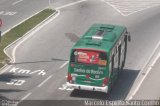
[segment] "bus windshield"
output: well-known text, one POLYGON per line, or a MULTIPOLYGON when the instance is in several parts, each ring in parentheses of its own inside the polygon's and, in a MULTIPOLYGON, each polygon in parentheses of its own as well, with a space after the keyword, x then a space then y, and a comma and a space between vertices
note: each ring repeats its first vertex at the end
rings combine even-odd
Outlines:
POLYGON ((81 63, 88 64, 94 64, 106 66, 107 64, 107 54, 104 52, 95 51, 89 50, 73 50, 71 56, 71 62, 81 63))

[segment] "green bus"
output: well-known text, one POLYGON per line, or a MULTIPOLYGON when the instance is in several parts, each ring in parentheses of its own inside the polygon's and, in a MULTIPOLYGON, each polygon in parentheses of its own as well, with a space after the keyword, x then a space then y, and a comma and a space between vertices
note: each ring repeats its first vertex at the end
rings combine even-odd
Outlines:
POLYGON ((67 82, 66 84, 68 88, 78 89, 82 90, 97 91, 108 93, 111 89, 117 78, 124 66, 126 57, 127 45, 127 39, 129 35, 129 34, 126 27, 117 25, 99 24, 93 24, 89 29, 77 42, 72 48, 71 50, 69 63, 68 68, 68 73, 67 82))

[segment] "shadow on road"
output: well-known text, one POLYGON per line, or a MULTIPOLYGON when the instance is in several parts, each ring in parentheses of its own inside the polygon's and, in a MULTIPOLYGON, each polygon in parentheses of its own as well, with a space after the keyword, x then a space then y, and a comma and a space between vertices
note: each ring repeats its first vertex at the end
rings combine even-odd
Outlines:
POLYGON ((13 89, 0 89, 0 93, 7 93, 16 92, 20 92, 25 90, 13 89))
POLYGON ((119 77, 115 83, 115 85, 113 87, 112 91, 108 95, 104 93, 100 92, 85 91, 81 90, 73 90, 71 94, 69 95, 72 97, 83 98, 94 99, 109 100, 124 100, 128 94, 137 76, 139 72, 139 70, 132 70, 124 69, 121 73, 119 77))
MULTIPOLYGON (((30 78, 30 76, 14 75, 13 73, 4 73, 6 74, 1 74, 0 77, 0 82, 3 82, 8 83, 15 79, 28 78, 30 78)), ((16 92, 21 92, 25 90, 15 89, 8 89, 10 88, 6 89, 7 88, 3 89, 2 90, 3 85, 0 90, 0 100, 10 100, 1 94, 5 93, 9 93, 16 92)), ((1 106, 1 105, 0 104, 0 106, 1 106)))
POLYGON ((79 38, 76 34, 72 33, 65 33, 66 36, 70 41, 75 43, 76 42, 80 39, 79 38))
MULTIPOLYGON (((3 93, 8 93, 17 92, 21 92, 25 90, 13 89, 0 89, 0 94, 1 92, 0 97, 0 101, 3 100, 10 100, 1 94, 3 93)), ((1 106, 1 105, 0 104, 0 106, 1 106)))
POLYGON ((4 73, 6 74, 1 74, 0 77, 0 82, 9 82, 13 79, 27 78, 30 78, 30 76, 25 76, 19 75, 15 75, 12 73, 4 73))
MULTIPOLYGON (((10 100, 4 96, 0 94, 0 102, 3 100, 10 100)), ((1 106, 1 103, 0 105, 1 106)))

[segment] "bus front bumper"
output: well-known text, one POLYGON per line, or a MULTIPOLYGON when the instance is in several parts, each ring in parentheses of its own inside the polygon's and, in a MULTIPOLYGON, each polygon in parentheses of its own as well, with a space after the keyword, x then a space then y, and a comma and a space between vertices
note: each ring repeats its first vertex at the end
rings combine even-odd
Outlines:
POLYGON ((67 87, 67 88, 71 88, 83 90, 94 91, 98 91, 106 93, 108 92, 108 86, 102 87, 93 86, 83 85, 76 84, 72 84, 68 82, 66 83, 67 87))

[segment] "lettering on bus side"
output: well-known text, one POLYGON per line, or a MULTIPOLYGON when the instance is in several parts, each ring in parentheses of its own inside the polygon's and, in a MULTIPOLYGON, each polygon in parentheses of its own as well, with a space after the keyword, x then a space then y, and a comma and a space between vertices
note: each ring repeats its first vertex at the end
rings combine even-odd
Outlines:
POLYGON ((86 74, 84 73, 88 74, 101 75, 103 75, 103 70, 96 70, 90 69, 92 70, 86 69, 87 70, 79 68, 74 68, 74 72, 77 73, 81 73, 86 74))

